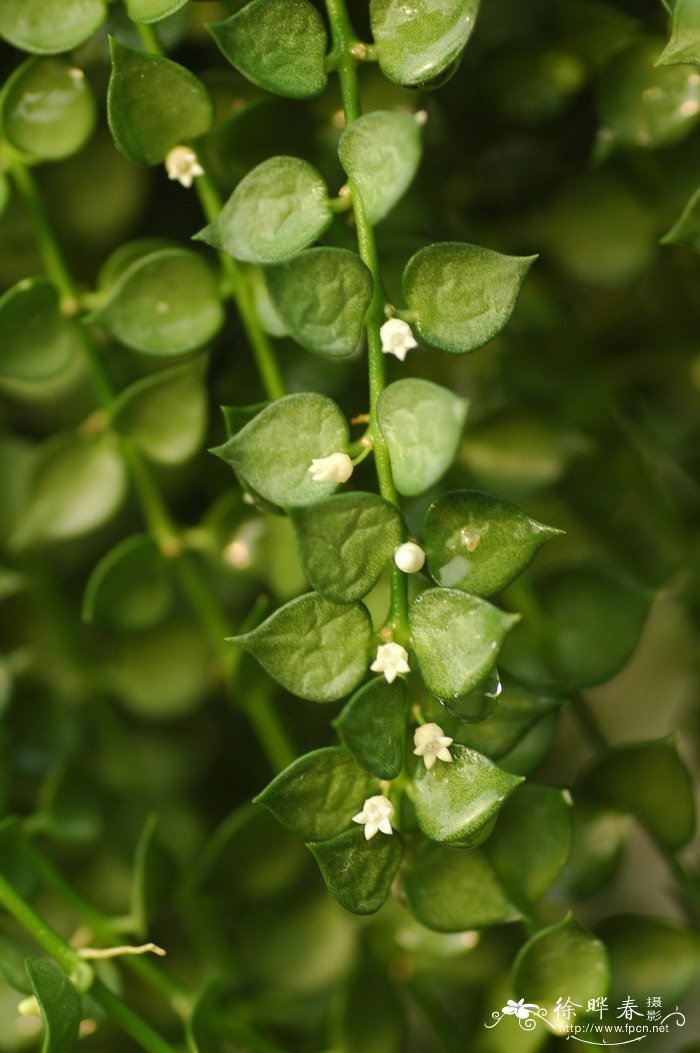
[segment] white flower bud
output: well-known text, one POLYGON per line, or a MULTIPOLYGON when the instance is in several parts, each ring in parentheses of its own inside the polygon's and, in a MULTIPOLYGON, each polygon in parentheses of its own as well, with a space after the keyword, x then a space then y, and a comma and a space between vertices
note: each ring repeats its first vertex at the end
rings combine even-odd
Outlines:
POLYGON ((204 170, 200 164, 195 153, 191 148, 184 146, 178 146, 169 151, 164 161, 169 180, 176 180, 183 186, 188 188, 192 186, 193 178, 204 175, 204 170))
POLYGON ((408 653, 401 645, 391 642, 379 646, 375 660, 370 667, 371 671, 383 673, 388 683, 393 683, 398 674, 409 673, 410 669, 408 662, 408 653))
POLYGON ((453 742, 452 738, 444 735, 441 727, 434 723, 428 723, 417 728, 414 734, 414 755, 423 757, 426 768, 431 769, 437 759, 450 763, 453 759, 448 748, 453 742))
POLYGON ((380 327, 380 335, 383 354, 394 354, 400 361, 404 361, 408 351, 418 346, 417 342, 414 337, 410 326, 404 321, 398 318, 391 318, 380 327))
POLYGON ((394 561, 397 567, 406 574, 410 574, 418 572, 423 568, 425 561, 425 553, 419 545, 413 542, 406 542, 398 547, 394 554, 394 561))
POLYGON ((390 836, 393 832, 391 823, 394 813, 394 808, 391 802, 385 797, 381 795, 375 795, 365 800, 362 811, 353 817, 352 821, 364 826, 365 839, 369 840, 379 831, 390 836))
POLYGON ((346 482, 353 473, 353 463, 347 454, 338 452, 324 458, 313 459, 308 471, 315 481, 325 482, 330 481, 341 483, 346 482))

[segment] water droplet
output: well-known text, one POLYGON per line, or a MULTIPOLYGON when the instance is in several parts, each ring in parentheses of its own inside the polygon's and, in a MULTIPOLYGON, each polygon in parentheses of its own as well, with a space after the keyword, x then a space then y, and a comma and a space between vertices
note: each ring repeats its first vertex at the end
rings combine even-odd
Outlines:
POLYGON ((450 714, 458 719, 468 723, 477 723, 487 718, 494 710, 503 688, 497 671, 495 669, 475 690, 455 699, 440 699, 441 704, 450 714))

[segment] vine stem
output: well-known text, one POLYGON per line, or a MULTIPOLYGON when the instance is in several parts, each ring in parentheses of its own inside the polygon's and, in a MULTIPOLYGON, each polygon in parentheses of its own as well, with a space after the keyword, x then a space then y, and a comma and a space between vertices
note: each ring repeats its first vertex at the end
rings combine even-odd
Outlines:
MULTIPOLYGON (((377 422, 377 405, 381 394, 386 386, 386 360, 381 346, 380 327, 386 319, 385 308, 388 302, 382 278, 373 227, 367 220, 359 195, 349 181, 357 234, 359 254, 373 277, 373 295, 365 319, 367 338, 370 412, 369 431, 373 444, 376 468, 381 496, 399 509, 399 498, 394 484, 387 447, 377 422)), ((333 45, 333 59, 338 73, 346 127, 362 115, 357 72, 358 61, 356 57, 361 42, 355 32, 344 0, 325 0, 333 45)), ((398 641, 405 644, 409 638, 407 578, 392 561, 390 569, 391 601, 387 624, 398 641)))

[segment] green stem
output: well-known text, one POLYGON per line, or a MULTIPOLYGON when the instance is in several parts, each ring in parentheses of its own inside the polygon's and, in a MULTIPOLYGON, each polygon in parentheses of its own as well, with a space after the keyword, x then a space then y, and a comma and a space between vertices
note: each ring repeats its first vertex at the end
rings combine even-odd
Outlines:
POLYGON ((176 1049, 153 1030, 150 1025, 139 1016, 97 976, 90 989, 90 993, 97 1001, 121 1027, 123 1031, 133 1039, 148 1053, 177 1053, 176 1049))
POLYGON ((55 960, 69 976, 85 968, 76 951, 53 930, 35 910, 15 890, 4 876, 0 873, 0 903, 15 919, 55 960))
MULTIPOLYGON (((372 438, 380 492, 383 498, 399 509, 399 501, 392 475, 388 449, 377 423, 377 403, 386 385, 386 363, 381 344, 380 327, 386 319, 385 308, 388 302, 382 278, 374 231, 365 214, 359 195, 349 183, 356 226, 359 252, 361 258, 372 274, 374 290, 372 299, 366 315, 370 411, 369 432, 372 438)), ((330 25, 334 58, 339 79, 346 126, 362 116, 357 72, 358 61, 352 51, 360 44, 349 17, 345 0, 325 0, 330 25)), ((390 567, 391 603, 387 622, 399 642, 406 643, 409 635, 407 578, 392 562, 390 567)))

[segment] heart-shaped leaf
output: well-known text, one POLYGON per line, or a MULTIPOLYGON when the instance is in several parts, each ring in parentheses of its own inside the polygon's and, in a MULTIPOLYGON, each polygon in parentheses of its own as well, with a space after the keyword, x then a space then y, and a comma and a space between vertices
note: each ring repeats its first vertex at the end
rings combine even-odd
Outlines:
POLYGON ((573 840, 571 854, 562 876, 562 886, 576 899, 584 899, 604 888, 613 878, 621 862, 628 837, 629 823, 627 817, 615 812, 577 803, 573 812, 573 840))
POLYGON ((185 6, 188 0, 125 0, 126 9, 130 19, 135 22, 147 24, 157 22, 173 14, 185 6))
POLYGON ((597 758, 581 777, 580 792, 596 802, 635 815, 657 841, 672 851, 680 849, 692 838, 695 828, 695 810, 692 782, 689 772, 680 757, 673 738, 627 744, 613 748, 597 758))
POLYGON ((417 331, 429 343, 448 352, 463 353, 477 350, 499 333, 510 317, 525 276, 537 257, 518 257, 506 255, 474 245, 455 242, 445 242, 424 247, 409 260, 403 275, 403 296, 414 315, 417 331))
POLYGON ((400 677, 390 684, 381 676, 371 681, 356 692, 333 723, 344 745, 350 749, 362 766, 379 779, 395 780, 402 771, 405 751, 406 729, 406 719, 409 702, 408 690, 405 681, 400 677))
POLYGON ((360 811, 365 800, 371 794, 372 780, 346 748, 333 746, 316 750, 297 759, 283 771, 255 798, 255 802, 265 805, 282 824, 308 841, 326 840, 335 836, 351 825, 353 815, 360 811))
POLYGON ((51 962, 35 957, 28 957, 25 962, 26 971, 33 990, 40 1007, 45 1029, 44 1041, 42 1053, 71 1053, 76 1048, 82 1015, 81 1000, 73 984, 59 967, 51 962))
POLYGON ((423 535, 430 574, 439 585, 461 589, 479 596, 487 596, 501 590, 523 570, 545 542, 563 532, 538 522, 504 499, 481 492, 464 490, 444 494, 430 506, 425 517, 423 535))
POLYGON ((368 656, 372 635, 371 619, 366 608, 360 603, 341 605, 332 603, 311 592, 287 603, 251 632, 230 639, 245 651, 253 655, 273 678, 284 687, 302 698, 318 702, 334 701, 350 693, 364 677, 368 666, 368 656))
POLYGON ((275 309, 289 334, 308 350, 333 357, 340 357, 351 354, 359 344, 366 314, 372 296, 373 284, 370 272, 356 253, 344 249, 330 248, 312 248, 277 266, 267 268, 265 273, 268 290, 275 309))
POLYGON ((5 293, 0 300, 0 376, 15 380, 32 382, 49 378, 60 372, 81 353, 83 345, 82 333, 76 323, 61 314, 59 298, 56 288, 45 278, 24 279, 5 293))
POLYGON ((372 32, 377 45, 379 63, 383 73, 390 79, 409 87, 418 87, 428 85, 451 67, 459 58, 472 32, 479 7, 479 0, 442 0, 438 6, 431 0, 412 0, 410 6, 402 0, 370 0, 370 15, 372 32))
POLYGON ((413 780, 417 821, 423 833, 433 841, 448 843, 463 843, 471 841, 490 823, 494 820, 506 799, 523 780, 507 772, 479 753, 454 742, 450 749, 452 763, 439 761, 429 770, 420 758, 417 762, 413 780))
POLYGON ((4 0, 0 7, 0 35, 15 47, 21 50, 41 54, 52 54, 72 50, 95 33, 105 19, 107 6, 105 0, 73 0, 68 4, 63 0, 4 0))
POLYGON ((94 312, 90 319, 103 325, 122 343, 135 350, 154 355, 173 355, 182 354, 201 346, 213 337, 223 325, 224 317, 216 276, 209 265, 198 253, 188 249, 166 248, 146 255, 130 265, 112 288, 106 302, 94 312))
POLYGON ((631 914, 622 914, 605 918, 598 928, 598 934, 608 950, 612 974, 611 1002, 616 1005, 625 998, 632 998, 640 1007, 645 1005, 650 991, 660 998, 664 1007, 676 1006, 696 984, 700 962, 700 939, 696 930, 660 918, 631 914))
POLYGON ((657 65, 692 64, 696 65, 700 64, 700 6, 696 0, 673 0, 673 14, 672 35, 663 52, 657 60, 657 65))
POLYGON ((203 356, 191 362, 145 377, 126 388, 113 405, 113 424, 120 433, 129 436, 150 459, 163 464, 178 464, 190 459, 201 447, 207 423, 207 395, 204 381, 208 358, 203 356))
POLYGON ((80 150, 92 133, 95 124, 96 110, 93 92, 82 71, 61 59, 34 57, 27 60, 13 72, 6 82, 0 95, 0 123, 5 138, 16 149, 37 159, 52 161, 68 157, 80 150))
POLYGON ((166 58, 137 51, 110 37, 112 68, 107 99, 108 122, 117 147, 131 160, 144 166, 160 163, 172 148, 204 134, 213 121, 213 107, 209 92, 201 81, 186 68, 166 58))
POLYGON ((327 36, 325 26, 318 12, 308 0, 253 0, 223 22, 211 24, 207 27, 227 59, 253 83, 279 95, 295 98, 307 98, 320 94, 325 88, 327 81, 325 58, 327 47, 327 36))
POLYGON ((224 444, 211 451, 229 464, 264 498, 276 505, 294 507, 313 504, 330 496, 338 485, 333 482, 315 481, 309 472, 312 460, 326 457, 345 450, 349 439, 348 425, 338 406, 323 394, 300 393, 286 396, 269 405, 224 444))
POLYGON ((95 622, 120 629, 139 631, 157 624, 167 612, 173 599, 173 587, 166 563, 151 537, 145 534, 138 534, 124 539, 103 556, 90 575, 83 597, 82 619, 89 624, 95 622))
POLYGON ((377 495, 365 492, 352 492, 332 496, 328 500, 293 512, 293 521, 301 563, 310 584, 324 597, 341 603, 354 601, 366 595, 376 583, 404 536, 405 527, 397 509, 377 495))
POLYGON ((477 687, 492 670, 500 647, 507 633, 518 620, 520 616, 505 613, 482 599, 451 589, 429 589, 420 594, 411 605, 409 615, 414 648, 426 686, 431 693, 442 699, 458 698, 477 687))
POLYGON ((409 908, 418 921, 437 932, 461 932, 519 920, 521 916, 518 910, 507 898, 484 852, 478 849, 468 851, 427 843, 419 852, 406 871, 404 887, 409 908))
POLYGON ((332 220, 327 188, 320 174, 307 162, 295 157, 280 156, 271 158, 259 165, 240 182, 215 221, 194 236, 242 261, 266 264, 281 262, 295 255, 310 245, 325 232, 332 220))
POLYGON ((422 379, 410 378, 393 382, 381 392, 377 408, 377 421, 388 448, 394 482, 399 493, 409 496, 421 493, 438 481, 450 465, 457 451, 468 407, 468 403, 447 389, 422 379))
POLYGON ((379 834, 366 841, 362 830, 358 828, 344 832, 329 840, 313 843, 308 846, 315 857, 326 885, 333 896, 345 909, 353 913, 365 915, 375 913, 387 899, 402 857, 402 845, 397 833, 390 836, 379 834))
POLYGON ((365 216, 370 224, 375 224, 387 215, 409 187, 419 166, 421 157, 421 137, 419 123, 410 115, 389 111, 378 110, 367 114, 352 122, 344 131, 338 146, 339 158, 353 185, 353 192, 359 194, 365 216))

